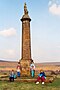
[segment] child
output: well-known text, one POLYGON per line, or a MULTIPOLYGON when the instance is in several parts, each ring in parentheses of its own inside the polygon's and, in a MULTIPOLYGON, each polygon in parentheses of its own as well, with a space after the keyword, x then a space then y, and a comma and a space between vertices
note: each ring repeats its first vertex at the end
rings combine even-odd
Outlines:
POLYGON ((17 76, 20 77, 21 71, 21 67, 20 62, 18 62, 17 69, 17 76))
POLYGON ((43 85, 44 84, 46 77, 46 76, 43 70, 40 70, 40 74, 39 72, 38 77, 36 81, 36 84, 39 84, 40 79, 43 85))
POLYGON ((31 76, 34 77, 35 73, 35 66, 33 60, 32 61, 32 62, 30 66, 30 68, 31 76))
POLYGON ((12 70, 9 77, 10 82, 13 81, 14 81, 14 70, 12 70))

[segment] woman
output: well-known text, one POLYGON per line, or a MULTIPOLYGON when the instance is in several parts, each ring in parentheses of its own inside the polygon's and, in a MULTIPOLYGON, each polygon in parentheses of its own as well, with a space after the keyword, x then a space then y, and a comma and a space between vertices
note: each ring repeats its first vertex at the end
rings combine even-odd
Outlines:
POLYGON ((30 72, 32 77, 34 77, 35 73, 35 66, 33 60, 32 61, 32 62, 30 66, 30 72))

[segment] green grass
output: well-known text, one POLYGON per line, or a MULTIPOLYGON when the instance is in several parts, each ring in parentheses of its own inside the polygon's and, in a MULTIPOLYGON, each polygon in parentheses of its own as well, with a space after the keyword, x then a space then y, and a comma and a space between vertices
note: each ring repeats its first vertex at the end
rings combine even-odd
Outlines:
POLYGON ((37 86, 34 82, 29 83, 27 82, 19 82, 15 81, 15 82, 4 81, 0 81, 0 90, 60 90, 60 79, 55 79, 53 83, 45 83, 45 85, 41 85, 41 84, 40 82, 37 86))

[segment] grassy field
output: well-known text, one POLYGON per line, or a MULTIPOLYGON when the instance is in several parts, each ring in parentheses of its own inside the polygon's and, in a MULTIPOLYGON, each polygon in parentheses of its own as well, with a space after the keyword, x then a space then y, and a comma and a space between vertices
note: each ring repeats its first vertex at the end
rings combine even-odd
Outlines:
POLYGON ((41 84, 40 82, 37 86, 34 82, 29 83, 27 82, 19 82, 15 81, 15 82, 4 81, 0 81, 0 90, 60 90, 60 79, 55 79, 53 83, 45 83, 45 85, 41 85, 41 84))

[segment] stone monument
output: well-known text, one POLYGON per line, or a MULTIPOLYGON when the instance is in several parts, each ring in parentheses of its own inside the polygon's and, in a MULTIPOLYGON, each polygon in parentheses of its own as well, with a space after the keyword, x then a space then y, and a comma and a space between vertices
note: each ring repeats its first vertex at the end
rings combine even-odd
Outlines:
POLYGON ((21 73, 22 76, 26 76, 24 75, 29 76, 30 74, 30 64, 32 60, 31 57, 31 43, 30 30, 30 22, 31 20, 28 14, 28 12, 27 7, 25 2, 24 5, 24 14, 21 19, 22 23, 22 57, 20 61, 20 62, 22 68, 21 73))

